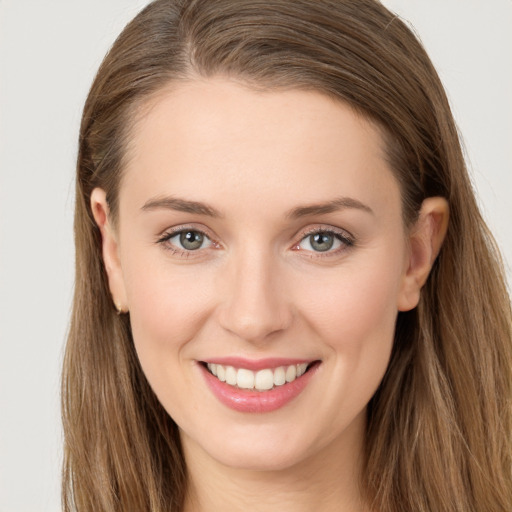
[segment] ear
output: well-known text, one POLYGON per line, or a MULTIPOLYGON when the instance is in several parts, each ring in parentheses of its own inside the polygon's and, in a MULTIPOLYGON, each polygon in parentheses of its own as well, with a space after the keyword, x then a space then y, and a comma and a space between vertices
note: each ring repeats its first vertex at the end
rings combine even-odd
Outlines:
POLYGON ((399 311, 407 311, 416 307, 419 301, 421 289, 426 281, 440 250, 447 231, 449 215, 449 209, 448 202, 443 197, 431 197, 424 200, 421 207, 418 219, 409 232, 409 247, 407 265, 403 278, 397 306, 399 311))
POLYGON ((100 188, 95 188, 91 194, 91 209, 96 223, 100 230, 102 238, 102 252, 105 268, 108 276, 109 286, 113 301, 118 313, 127 312, 127 299, 122 270, 120 262, 117 237, 110 218, 110 213, 105 191, 100 188))

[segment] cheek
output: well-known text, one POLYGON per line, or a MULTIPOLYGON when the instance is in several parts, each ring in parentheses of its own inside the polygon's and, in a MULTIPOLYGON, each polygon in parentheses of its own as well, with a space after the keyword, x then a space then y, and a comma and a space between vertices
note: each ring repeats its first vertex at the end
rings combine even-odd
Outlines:
POLYGON ((383 261, 374 260, 370 265, 360 265, 356 268, 348 266, 338 270, 311 285, 305 284, 309 289, 308 298, 311 322, 315 323, 318 327, 329 334, 329 338, 338 338, 337 333, 364 333, 386 326, 388 331, 394 324, 397 314, 397 298, 400 286, 400 273, 396 265, 388 265, 383 261))
POLYGON ((212 290, 209 282, 199 275, 196 269, 191 266, 172 269, 167 262, 146 260, 144 264, 140 264, 141 259, 134 255, 126 261, 125 278, 133 338, 143 368, 157 368, 166 354, 170 356, 169 360, 178 362, 176 354, 181 357, 186 355, 187 344, 201 328, 209 313, 212 290))
POLYGON ((130 320, 135 349, 141 366, 145 376, 160 402, 178 424, 188 424, 194 416, 194 408, 189 399, 191 390, 195 384, 190 369, 194 344, 190 342, 196 338, 207 317, 209 289, 204 282, 198 287, 198 275, 186 272, 171 272, 167 265, 161 267, 146 265, 142 271, 138 265, 127 279, 127 292, 130 309, 130 320))
POLYGON ((369 399, 378 385, 387 367, 393 343, 397 311, 396 303, 401 281, 401 266, 397 259, 384 254, 380 257, 368 259, 368 264, 359 260, 357 265, 346 265, 333 270, 330 276, 325 275, 313 282, 302 284, 310 291, 302 294, 305 298, 303 313, 312 329, 320 335, 330 354, 334 355, 339 375, 350 375, 351 385, 359 385, 360 392, 369 399))

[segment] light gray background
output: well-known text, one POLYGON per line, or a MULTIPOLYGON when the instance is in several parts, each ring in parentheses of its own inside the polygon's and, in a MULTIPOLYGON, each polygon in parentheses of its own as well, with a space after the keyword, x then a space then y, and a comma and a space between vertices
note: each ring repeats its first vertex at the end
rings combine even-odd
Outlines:
MULTIPOLYGON (((73 180, 79 119, 87 91, 102 57, 124 25, 148 1, 140 0, 0 0, 0 512, 60 511, 59 490, 60 480, 61 436, 59 410, 59 373, 72 292, 73 252, 72 228, 73 180)), ((501 246, 510 272, 512 261, 512 93, 512 0, 385 0, 385 4, 411 21, 427 48, 447 88, 456 119, 464 136, 475 184, 485 215, 501 246)))

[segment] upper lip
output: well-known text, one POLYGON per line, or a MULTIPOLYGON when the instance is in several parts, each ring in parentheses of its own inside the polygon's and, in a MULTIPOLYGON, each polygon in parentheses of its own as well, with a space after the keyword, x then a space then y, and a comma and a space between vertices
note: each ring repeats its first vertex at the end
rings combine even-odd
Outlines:
POLYGON ((273 358, 253 359, 249 359, 241 357, 216 357, 202 361, 208 364, 219 364, 225 366, 232 366, 236 368, 242 368, 254 371, 277 368, 283 366, 287 366, 299 364, 309 364, 315 361, 315 359, 287 358, 283 358, 277 357, 273 358))

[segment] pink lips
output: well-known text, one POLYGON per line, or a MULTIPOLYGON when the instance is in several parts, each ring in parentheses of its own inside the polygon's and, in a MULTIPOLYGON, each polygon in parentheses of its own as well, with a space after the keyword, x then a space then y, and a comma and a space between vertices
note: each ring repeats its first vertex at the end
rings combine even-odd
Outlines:
MULTIPOLYGON (((238 412, 255 413, 262 413, 274 411, 283 407, 299 395, 310 381, 320 364, 314 363, 307 372, 293 381, 266 391, 246 390, 238 388, 222 382, 210 373, 203 364, 198 364, 209 388, 221 403, 238 412)), ((209 360, 208 363, 220 364, 237 368, 244 368, 255 371, 267 368, 273 368, 311 362, 306 360, 276 359, 268 359, 253 361, 237 358, 222 358, 209 360)))

